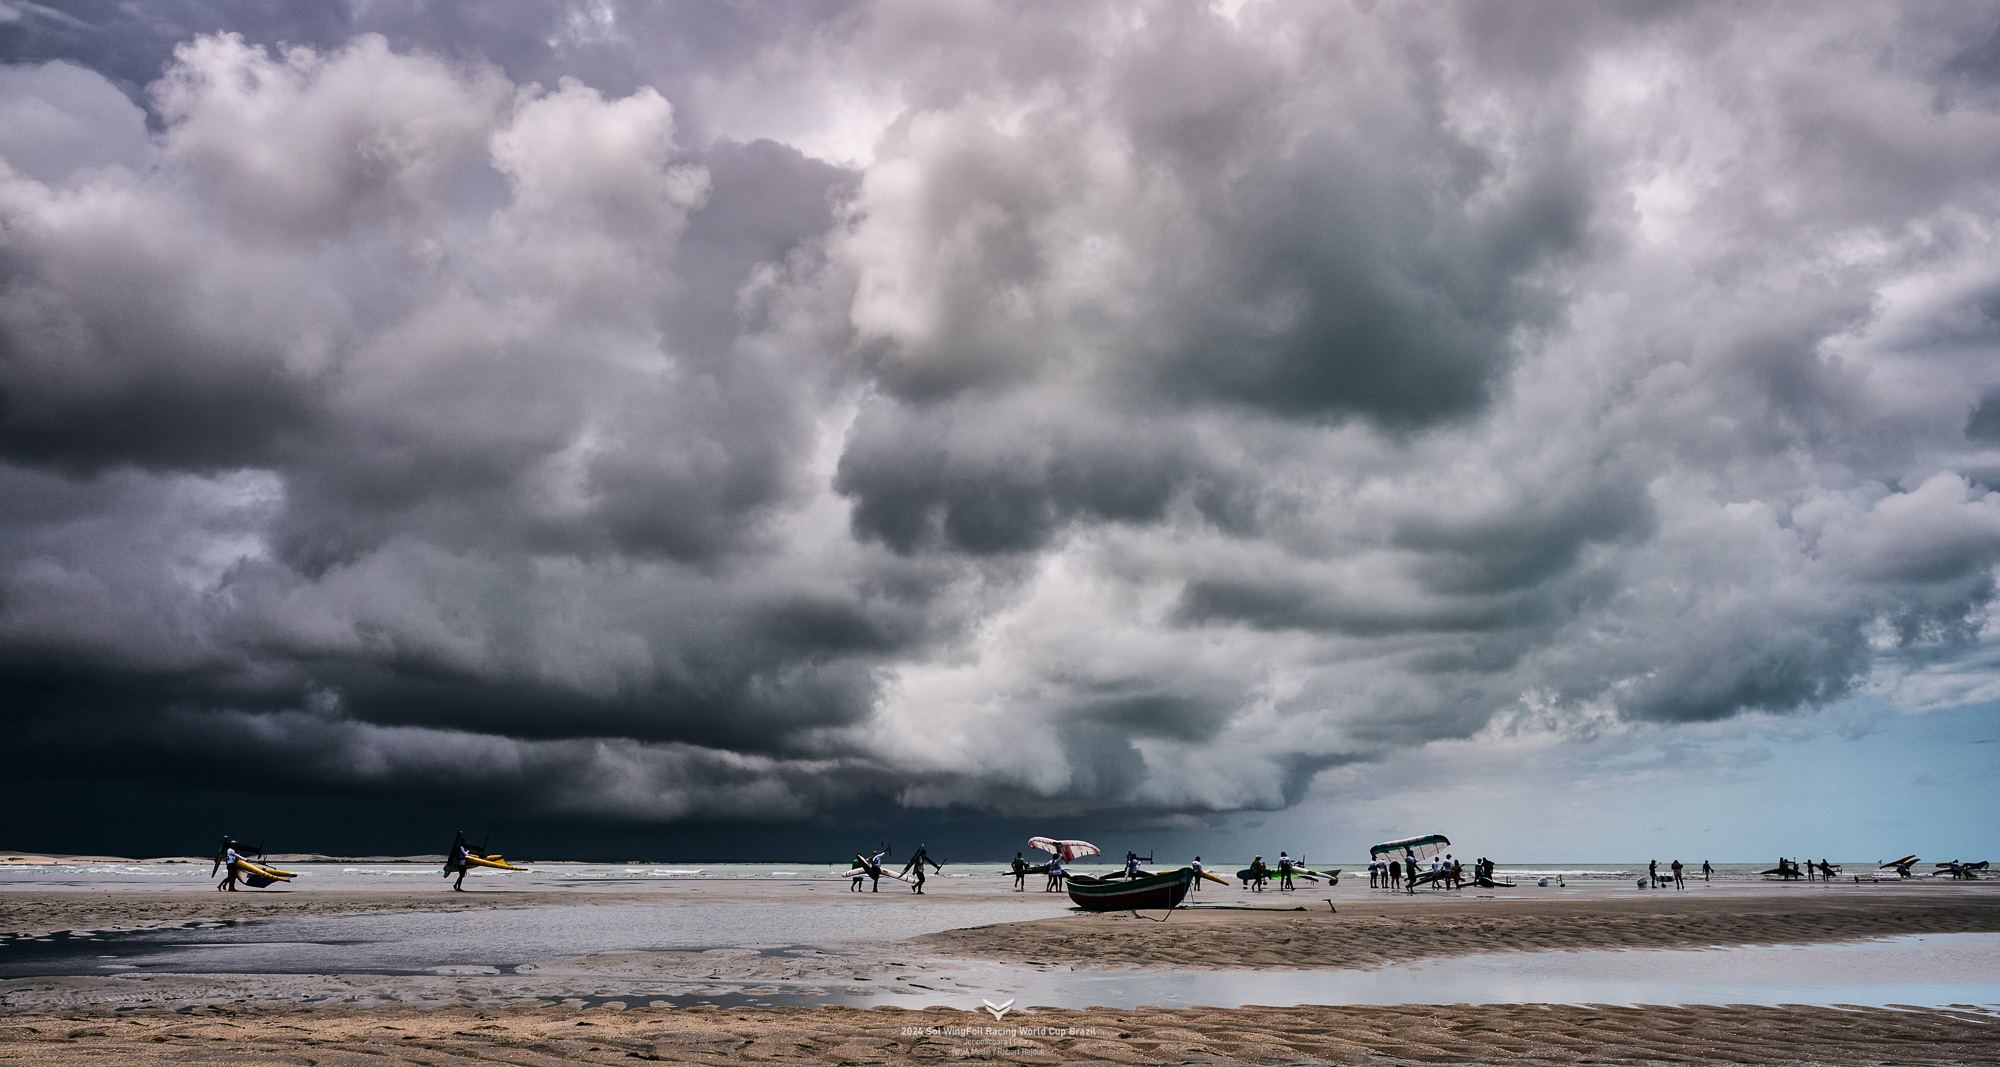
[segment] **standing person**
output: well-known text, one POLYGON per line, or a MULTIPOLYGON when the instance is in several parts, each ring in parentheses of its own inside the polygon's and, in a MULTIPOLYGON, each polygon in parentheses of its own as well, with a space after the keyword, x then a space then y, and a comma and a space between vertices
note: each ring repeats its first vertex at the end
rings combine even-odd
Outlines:
POLYGON ((1063 857, 1059 851, 1049 862, 1047 870, 1048 882, 1045 888, 1045 892, 1052 892, 1059 888, 1066 876, 1063 867, 1063 857))
POLYGON ((914 873, 913 891, 920 894, 923 892, 923 885, 926 879, 924 868, 927 864, 935 870, 941 873, 941 866, 927 856, 927 846, 920 845, 902 871, 907 876, 914 873))
POLYGON ((1012 860, 1011 871, 1014 878, 1016 891, 1025 892, 1025 876, 1029 868, 1021 852, 1017 852, 1016 857, 1012 860))
POLYGON ((1140 877, 1142 873, 1141 863, 1135 852, 1128 851, 1125 866, 1125 876, 1128 880, 1140 877))
POLYGON ((1649 887, 1654 888, 1658 888, 1660 884, 1660 879, 1658 873, 1658 864, 1656 859, 1649 862, 1649 887))
POLYGON ((862 857, 857 854, 866 875, 871 881, 871 892, 879 892, 879 880, 883 873, 881 862, 888 854, 889 850, 885 846, 876 853, 866 857, 862 857))
POLYGON ((1282 891, 1289 891, 1295 888, 1293 884, 1293 861, 1289 858, 1287 853, 1281 850, 1280 858, 1278 862, 1277 873, 1278 888, 1282 891))
POLYGON ((1713 869, 1709 861, 1704 860, 1702 867, 1702 871, 1705 883, 1711 880, 1713 869))
POLYGON ((1263 891, 1264 884, 1269 879, 1269 870, 1260 855, 1254 857, 1249 869, 1251 873, 1250 881, 1252 890, 1259 892, 1263 891))
POLYGON ((1673 883, 1676 889, 1684 889, 1683 865, 1677 858, 1671 862, 1670 866, 1673 883))
POLYGON ((1389 880, 1388 887, 1392 890, 1401 890, 1402 874, 1402 865, 1400 860, 1392 859, 1387 863, 1389 880))
POLYGON ((451 868, 456 870, 457 878, 452 888, 456 891, 463 891, 463 881, 469 872, 471 865, 468 860, 469 854, 469 847, 462 836, 455 845, 450 859, 451 863, 451 868))
POLYGON ((1404 855, 1405 885, 1406 892, 1413 895, 1418 873, 1417 861, 1413 850, 1406 850, 1404 855))
POLYGON ((1199 893, 1203 879, 1204 869, 1202 859, 1197 854, 1192 861, 1191 868, 1194 874, 1193 885, 1195 891, 1199 893))
POLYGON ((244 859, 237 849, 237 842, 226 835, 221 840, 221 851, 216 862, 224 868, 224 877, 217 887, 219 891, 236 891, 240 876, 239 863, 244 859))

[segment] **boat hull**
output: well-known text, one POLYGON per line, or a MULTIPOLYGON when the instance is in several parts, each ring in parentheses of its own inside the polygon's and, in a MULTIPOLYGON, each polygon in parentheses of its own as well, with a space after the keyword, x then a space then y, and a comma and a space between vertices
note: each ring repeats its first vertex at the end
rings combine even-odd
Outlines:
POLYGON ((1152 909, 1169 909, 1180 905, 1193 881, 1192 869, 1182 869, 1130 880, 1089 883, 1069 882, 1066 887, 1073 902, 1079 908, 1090 911, 1106 911, 1152 909))

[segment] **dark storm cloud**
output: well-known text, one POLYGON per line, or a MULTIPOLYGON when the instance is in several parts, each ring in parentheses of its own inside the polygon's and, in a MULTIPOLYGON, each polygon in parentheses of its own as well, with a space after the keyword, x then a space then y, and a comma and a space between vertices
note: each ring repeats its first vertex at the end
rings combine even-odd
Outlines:
POLYGON ((639 5, 12 5, 0 35, 0 299, 0 683, 8 729, 51 780, 183 762, 284 766, 325 796, 416 797, 440 779, 507 809, 633 820, 800 819, 879 806, 1020 816, 1213 812, 1294 804, 1322 770, 1521 723, 1560 732, 1807 709, 1867 686, 1926 708, 1990 689, 1989 608, 2000 563, 1993 245, 2000 106, 1985 58, 2000 22, 1985 11, 1830 8, 1199 5, 639 5))
POLYGON ((1062 526, 1075 520, 1145 523, 1159 520, 1174 497, 1196 474, 1189 444, 1173 429, 1149 424, 1123 427, 1081 425, 1045 409, 996 410, 995 405, 906 407, 878 403, 865 405, 849 436, 834 487, 854 502, 853 522, 856 533, 905 553, 942 545, 973 554, 1032 551, 1044 547, 1062 526))

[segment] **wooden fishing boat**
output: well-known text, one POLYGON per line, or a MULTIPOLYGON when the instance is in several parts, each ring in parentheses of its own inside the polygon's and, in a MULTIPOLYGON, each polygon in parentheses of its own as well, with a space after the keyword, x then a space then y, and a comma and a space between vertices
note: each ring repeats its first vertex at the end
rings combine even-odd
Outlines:
POLYGON ((1171 909, 1181 903, 1193 881, 1194 873, 1189 867, 1178 870, 1148 875, 1129 880, 1071 879, 1065 885, 1075 906, 1088 911, 1108 911, 1142 909, 1171 909))

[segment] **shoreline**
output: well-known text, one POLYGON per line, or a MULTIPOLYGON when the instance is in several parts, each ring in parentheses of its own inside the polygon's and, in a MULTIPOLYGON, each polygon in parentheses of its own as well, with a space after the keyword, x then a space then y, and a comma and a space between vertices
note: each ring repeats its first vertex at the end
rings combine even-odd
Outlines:
MULTIPOLYGON (((1164 922, 1137 920, 1125 912, 1064 914, 1037 920, 975 925, 912 937, 901 943, 949 957, 1121 967, 1178 966, 1265 969, 1350 968, 1491 952, 1796 944, 1915 934, 2000 932, 2000 882, 1980 884, 1746 885, 1709 892, 1644 892, 1598 887, 1525 895, 1446 893, 1344 895, 1333 910, 1309 895, 1260 894, 1251 907, 1179 908, 1164 922)), ((906 893, 851 895, 828 884, 689 879, 514 889, 496 877, 463 893, 441 888, 247 890, 227 895, 204 888, 83 888, 67 886, 0 889, 0 937, 44 937, 54 933, 143 931, 203 922, 234 924, 271 919, 627 905, 682 908, 714 903, 812 903, 866 906, 869 899, 911 900, 906 893)), ((957 884, 920 898, 928 906, 955 907, 1036 900, 1042 895, 957 884)))

